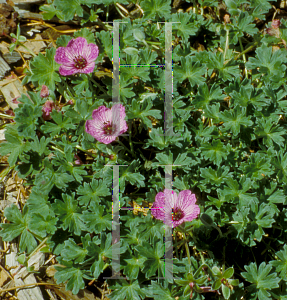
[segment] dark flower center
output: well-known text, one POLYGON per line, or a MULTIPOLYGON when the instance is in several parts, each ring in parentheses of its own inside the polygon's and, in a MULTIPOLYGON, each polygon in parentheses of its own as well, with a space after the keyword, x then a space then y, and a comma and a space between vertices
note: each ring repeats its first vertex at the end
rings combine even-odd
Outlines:
POLYGON ((105 133, 105 134, 109 134, 110 135, 114 132, 114 128, 111 123, 107 123, 104 127, 103 129, 105 133))
POLYGON ((175 208, 173 211, 173 220, 176 221, 180 220, 184 215, 184 214, 180 208, 175 208))
POLYGON ((78 69, 82 69, 86 67, 87 63, 86 59, 80 55, 76 57, 73 60, 75 64, 74 63, 74 67, 78 69))

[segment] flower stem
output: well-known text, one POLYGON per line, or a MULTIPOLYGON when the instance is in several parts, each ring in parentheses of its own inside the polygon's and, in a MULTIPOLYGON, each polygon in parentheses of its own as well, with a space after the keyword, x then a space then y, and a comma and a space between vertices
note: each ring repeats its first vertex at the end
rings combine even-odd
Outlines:
POLYGON ((0 113, 0 117, 1 117, 9 119, 14 119, 15 117, 16 116, 12 116, 0 113))
POLYGON ((118 142, 118 143, 124 147, 128 152, 134 156, 134 153, 131 152, 119 139, 118 142))
POLYGON ((129 131, 129 143, 130 147, 133 157, 135 157, 135 153, 134 152, 132 140, 131 141, 132 133, 131 129, 132 127, 132 121, 130 122, 129 131))
POLYGON ((105 91, 92 77, 91 75, 90 79, 103 93, 107 95, 106 89, 105 91))
POLYGON ((28 48, 22 43, 18 41, 17 40, 17 44, 21 46, 27 50, 32 56, 36 57, 37 56, 33 51, 28 48))
POLYGON ((186 236, 184 232, 183 231, 183 236, 185 240, 185 246, 187 254, 188 260, 189 265, 191 266, 191 262, 190 255, 189 246, 188 245, 186 236))
POLYGON ((224 61, 227 53, 227 51, 229 47, 229 31, 226 27, 226 40, 224 53, 223 58, 224 61))
POLYGON ((176 232, 174 233, 175 237, 175 241, 176 255, 177 259, 178 257, 178 250, 177 245, 178 247, 178 242, 176 232))
MULTIPOLYGON (((239 38, 239 42, 241 50, 241 53, 244 53, 242 54, 243 58, 244 64, 246 63, 246 56, 244 52, 243 44, 242 43, 241 38, 239 38)), ((244 65, 245 76, 248 78, 248 72, 246 66, 244 65)))

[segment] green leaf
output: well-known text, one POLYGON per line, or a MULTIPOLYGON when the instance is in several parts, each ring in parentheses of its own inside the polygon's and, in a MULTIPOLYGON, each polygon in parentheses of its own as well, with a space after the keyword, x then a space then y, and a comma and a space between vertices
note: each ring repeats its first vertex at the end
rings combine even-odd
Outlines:
POLYGON ((156 162, 152 164, 153 169, 158 167, 158 165, 170 165, 174 164, 175 165, 179 165, 179 168, 187 172, 191 169, 190 167, 192 164, 193 160, 192 158, 187 156, 187 153, 179 153, 175 160, 173 160, 173 154, 169 149, 169 154, 167 155, 163 153, 157 153, 155 158, 158 160, 158 163, 156 162))
POLYGON ((64 247, 61 252, 61 257, 68 262, 72 260, 76 263, 82 263, 87 255, 89 251, 87 249, 91 242, 91 238, 89 233, 88 233, 84 236, 86 237, 81 237, 82 243, 82 247, 78 246, 74 240, 70 238, 70 239, 65 241, 64 243, 64 247))
POLYGON ((6 142, 0 144, 0 151, 1 155, 5 155, 9 154, 8 161, 9 165, 12 166, 17 162, 19 156, 24 152, 28 151, 30 148, 30 143, 23 140, 23 138, 20 138, 17 133, 9 130, 11 133, 6 132, 5 134, 5 138, 6 142))
POLYGON ((57 224, 58 218, 55 217, 54 213, 45 216, 39 213, 33 213, 29 221, 29 229, 34 233, 43 238, 47 236, 47 234, 52 234, 52 235, 56 232, 57 228, 56 226, 57 224))
POLYGON ((219 86, 218 86, 214 83, 210 89, 210 91, 206 83, 202 83, 198 88, 198 92, 194 99, 192 100, 192 104, 195 108, 200 109, 204 109, 213 101, 222 101, 225 97, 222 93, 222 91, 219 86))
POLYGON ((143 268, 143 264, 145 260, 145 258, 141 256, 137 257, 133 257, 129 259, 124 259, 124 262, 125 260, 127 264, 128 265, 124 266, 124 274, 131 280, 138 278, 139 270, 143 268))
POLYGON ((170 14, 171 6, 171 1, 169 0, 168 1, 164 0, 145 0, 140 2, 140 5, 144 12, 144 18, 147 19, 155 19, 159 17, 160 18, 168 18, 170 14))
POLYGON ((234 44, 235 46, 238 42, 238 39, 244 36, 244 32, 250 35, 254 35, 258 32, 258 28, 256 28, 256 25, 252 23, 254 19, 253 16, 249 15, 248 12, 243 12, 241 11, 239 15, 233 18, 233 22, 235 25, 231 31, 230 32, 230 43, 234 44))
POLYGON ((216 186, 219 186, 227 180, 227 176, 228 177, 232 175, 227 173, 229 173, 229 169, 226 165, 225 167, 220 167, 215 170, 210 167, 208 168, 200 168, 200 172, 202 177, 205 178, 204 182, 207 183, 209 183, 216 186))
POLYGON ((279 126, 281 125, 276 125, 278 122, 278 117, 274 115, 273 116, 268 118, 268 119, 264 118, 258 119, 260 118, 257 118, 257 122, 258 126, 254 131, 254 133, 260 138, 264 137, 263 138, 263 142, 266 146, 271 147, 273 146, 273 142, 277 144, 281 147, 283 147, 285 139, 283 136, 286 135, 286 130, 282 127, 279 126))
POLYGON ((80 37, 82 37, 86 39, 88 43, 88 44, 93 43, 95 44, 95 37, 93 33, 87 28, 81 28, 81 30, 75 32, 74 35, 75 38, 80 37))
POLYGON ((204 21, 203 19, 194 21, 195 17, 189 13, 191 12, 187 13, 179 12, 180 13, 172 14, 172 22, 176 22, 173 25, 173 32, 176 32, 177 37, 182 37, 182 39, 184 43, 188 42, 188 38, 191 36, 195 36, 198 31, 202 21, 203 23, 204 21))
POLYGON ((262 77, 263 82, 268 82, 270 81, 277 82, 284 76, 286 68, 285 61, 286 63, 286 58, 282 51, 278 51, 272 52, 272 47, 268 47, 263 44, 262 46, 256 49, 256 57, 250 57, 246 64, 246 68, 251 69, 255 69, 259 68, 259 74, 267 75, 262 77))
POLYGON ((145 177, 141 174, 139 172, 135 172, 139 167, 139 160, 133 160, 131 164, 126 168, 122 167, 120 170, 120 190, 123 191, 124 191, 124 187, 126 186, 126 182, 128 182, 133 185, 136 185, 137 187, 141 187, 145 186, 144 181, 145 177))
POLYGON ((21 252, 27 251, 27 253, 30 253, 36 248, 37 244, 36 240, 33 235, 29 230, 28 222, 29 220, 28 207, 25 205, 23 209, 23 215, 19 210, 16 205, 12 204, 11 206, 5 208, 4 215, 11 223, 7 224, 0 224, 1 229, 0 234, 4 241, 11 241, 15 238, 21 235, 20 239, 19 248, 21 252))
POLYGON ((204 75, 206 70, 206 69, 205 65, 203 65, 195 58, 197 57, 181 57, 181 66, 176 65, 175 67, 174 65, 174 70, 175 82, 180 82, 180 83, 186 79, 188 79, 190 83, 191 87, 201 84, 205 79, 205 78, 201 76, 204 75))
POLYGON ((220 165, 223 159, 226 159, 228 154, 232 147, 230 144, 224 145, 220 140, 216 139, 212 140, 211 144, 206 144, 204 143, 202 144, 203 146, 199 148, 202 152, 203 157, 204 157, 215 163, 218 167, 220 165))
POLYGON ((90 232, 99 233, 105 231, 107 230, 105 229, 111 230, 112 226, 112 221, 111 214, 110 212, 106 212, 105 207, 97 204, 98 203, 92 202, 90 206, 89 205, 89 210, 84 211, 82 217, 81 215, 81 220, 85 223, 87 228, 90 232), (104 213, 105 210, 105 215, 104 213))
POLYGON ((170 289, 167 289, 154 281, 151 281, 151 285, 149 285, 149 290, 146 288, 150 294, 151 295, 147 295, 155 298, 153 299, 157 300, 163 300, 161 299, 170 300, 174 300, 175 298, 173 297, 171 292, 170 289))
POLYGON ((52 4, 50 5, 44 5, 40 6, 40 10, 43 11, 43 18, 44 20, 48 20, 52 19, 56 14, 59 19, 64 19, 64 17, 63 13, 52 4))
POLYGON ((280 273, 280 277, 285 281, 287 281, 287 247, 286 243, 283 247, 283 249, 275 253, 276 257, 275 255, 276 260, 273 260, 269 261, 270 265, 271 265, 276 268, 276 272, 280 273))
POLYGON ((110 288, 114 290, 108 297, 112 300, 122 300, 129 299, 140 300, 145 298, 145 294, 141 288, 138 283, 138 280, 132 281, 129 284, 127 281, 123 280, 120 285, 117 281, 115 286, 110 286, 110 288))
POLYGON ((55 62, 54 58, 56 51, 55 47, 50 49, 47 49, 46 54, 46 56, 40 53, 30 62, 30 68, 32 75, 29 79, 33 82, 37 82, 40 85, 44 85, 48 86, 53 92, 55 89, 55 82, 61 82, 61 80, 59 74, 55 71, 58 71, 59 66, 60 65, 55 62))
POLYGON ((101 197, 105 197, 110 195, 110 193, 109 189, 106 184, 103 180, 96 180, 92 179, 92 182, 89 184, 85 182, 83 186, 79 186, 77 190, 77 194, 81 196, 78 198, 79 202, 80 205, 84 205, 87 206, 91 201, 91 204, 97 204, 101 201, 101 197))
POLYGON ((65 22, 69 21, 73 19, 75 14, 79 17, 83 17, 83 9, 81 6, 81 4, 89 4, 89 2, 87 1, 76 0, 72 0, 68 2, 61 0, 55 0, 53 3, 56 7, 58 10, 62 12, 62 21, 66 21, 65 22))
POLYGON ((102 30, 102 31, 96 33, 97 38, 99 38, 104 48, 105 53, 107 54, 110 60, 112 60, 113 56, 113 49, 112 42, 112 38, 110 34, 110 32, 102 30))
POLYGON ((244 107, 242 108, 238 106, 232 110, 226 111, 221 112, 219 115, 220 115, 220 119, 224 122, 224 132, 230 131, 230 128, 235 138, 240 132, 240 130, 241 126, 248 127, 248 126, 252 126, 253 123, 251 119, 251 116, 246 117, 246 108, 244 107))
POLYGON ((229 299, 230 297, 230 291, 229 287, 228 287, 224 285, 222 285, 222 291, 224 298, 225 299, 229 299))
POLYGON ((58 266, 54 266, 57 271, 54 276, 56 280, 57 284, 59 284, 68 281, 66 286, 66 290, 72 290, 73 295, 78 294, 78 293, 80 289, 84 289, 85 285, 85 283, 83 279, 83 271, 76 267, 72 266, 72 264, 68 264, 71 266, 62 267, 58 266))
POLYGON ((51 133, 52 138, 53 137, 61 132, 61 130, 75 129, 76 127, 72 122, 71 118, 64 116, 62 113, 55 110, 53 110, 50 115, 56 123, 56 124, 50 122, 46 122, 45 124, 41 126, 41 130, 42 130, 48 133, 51 133))
POLYGON ((226 63, 225 64, 223 52, 222 53, 218 51, 217 53, 209 52, 208 51, 209 57, 209 59, 207 63, 207 67, 214 70, 218 71, 218 76, 224 81, 231 81, 234 77, 238 78, 240 74, 239 65, 236 61, 232 60, 231 60, 226 63))
MULTIPOLYGON (((156 59, 158 56, 158 55, 156 51, 152 51, 151 49, 146 48, 144 49, 140 49, 138 53, 140 58, 141 58, 141 64, 148 65, 149 65, 153 64, 156 59)), ((126 51, 127 47, 126 49, 123 51, 126 51)), ((130 54, 129 52, 128 54, 130 54)), ((133 55, 135 55, 134 53, 133 55)))
POLYGON ((223 274, 223 278, 228 279, 232 277, 234 273, 234 271, 233 267, 229 267, 231 268, 226 269, 223 274))
POLYGON ((31 104, 24 104, 15 109, 15 116, 14 120, 18 123, 18 132, 20 136, 24 136, 28 138, 30 138, 29 137, 34 139, 35 135, 36 126, 38 125, 38 118, 43 115, 42 114, 42 108, 40 107, 35 107, 31 104))
POLYGON ((221 276, 221 272, 219 268, 217 266, 213 266, 212 269, 212 273, 216 276, 221 276))
POLYGON ((86 229, 84 224, 81 219, 81 213, 82 209, 78 206, 78 202, 74 199, 74 194, 73 192, 72 196, 64 194, 62 194, 63 200, 63 201, 59 200, 55 200, 55 203, 52 204, 53 210, 54 208, 55 214, 59 216, 59 221, 63 223, 60 225, 64 230, 68 229, 69 231, 74 233, 76 235, 80 235, 82 230, 86 229))
POLYGON ((271 289, 279 287, 279 283, 281 279, 277 277, 277 273, 273 273, 269 274, 272 268, 271 264, 266 265, 266 263, 262 262, 257 271, 257 264, 255 263, 251 263, 247 266, 248 265, 244 266, 247 272, 241 272, 241 274, 248 282, 252 283, 251 288, 253 287, 256 288, 258 297, 259 297, 259 300, 268 299, 269 299, 270 294, 266 291, 271 289))
POLYGON ((141 256, 145 257, 144 266, 142 270, 142 272, 146 273, 146 277, 148 278, 154 275, 159 268, 161 271, 163 275, 164 273, 164 261, 162 260, 161 259, 164 254, 164 248, 163 244, 160 239, 154 238, 158 242, 154 242, 154 247, 152 248, 150 244, 144 241, 141 245, 136 246, 135 248, 141 256))
POLYGON ((268 155, 264 155, 261 153, 252 153, 247 162, 243 162, 240 166, 239 169, 243 171, 245 175, 249 177, 252 179, 262 180, 265 176, 269 176, 275 172, 273 171, 270 162, 270 158, 266 156, 268 155))

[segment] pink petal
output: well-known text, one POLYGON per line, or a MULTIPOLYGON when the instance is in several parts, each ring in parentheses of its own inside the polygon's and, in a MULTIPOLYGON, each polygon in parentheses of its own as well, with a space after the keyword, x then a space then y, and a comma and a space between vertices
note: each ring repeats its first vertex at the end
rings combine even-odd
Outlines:
POLYGON ((99 54, 99 50, 97 45, 92 43, 88 45, 85 53, 84 54, 84 58, 86 58, 88 62, 95 61, 97 58, 99 54))
POLYGON ((62 64, 67 64, 71 63, 71 59, 69 55, 67 55, 66 50, 66 48, 64 47, 59 47, 56 51, 55 57, 54 58, 57 63, 62 64))
POLYGON ((59 68, 59 72, 62 76, 66 76, 74 74, 78 72, 78 71, 79 70, 74 67, 73 66, 61 65, 59 68))
POLYGON ((68 50, 72 51, 69 53, 73 54, 74 57, 80 55, 84 57, 85 54, 87 50, 88 44, 86 39, 82 37, 77 37, 79 38, 73 39, 68 43, 67 48, 71 48, 68 50))
POLYGON ((78 69, 79 74, 80 73, 84 73, 87 74, 92 73, 95 67, 95 62, 90 62, 86 67, 82 69, 78 69))

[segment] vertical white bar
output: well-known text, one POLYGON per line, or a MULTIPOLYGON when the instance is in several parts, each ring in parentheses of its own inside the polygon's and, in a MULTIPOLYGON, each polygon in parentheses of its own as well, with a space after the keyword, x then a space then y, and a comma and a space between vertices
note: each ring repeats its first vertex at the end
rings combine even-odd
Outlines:
POLYGON ((172 23, 170 22, 166 22, 165 25, 165 92, 164 115, 164 135, 166 136, 170 136, 174 135, 173 132, 173 116, 172 93, 172 83, 173 85, 172 78, 172 23))
MULTIPOLYGON (((165 279, 169 282, 173 282, 173 247, 172 232, 172 228, 165 224, 165 279)), ((172 189, 172 165, 166 165, 165 168, 165 189, 173 190, 172 189)), ((168 216, 167 213, 167 209, 166 200, 165 203, 165 219, 167 220, 168 216)))
POLYGON ((120 219, 119 212, 120 208, 120 204, 119 193, 120 189, 119 166, 121 165, 111 165, 109 166, 113 166, 113 178, 112 199, 113 199, 112 214, 112 264, 111 262, 112 268, 112 277, 104 277, 104 279, 126 279, 125 277, 121 277, 120 274, 120 219))

